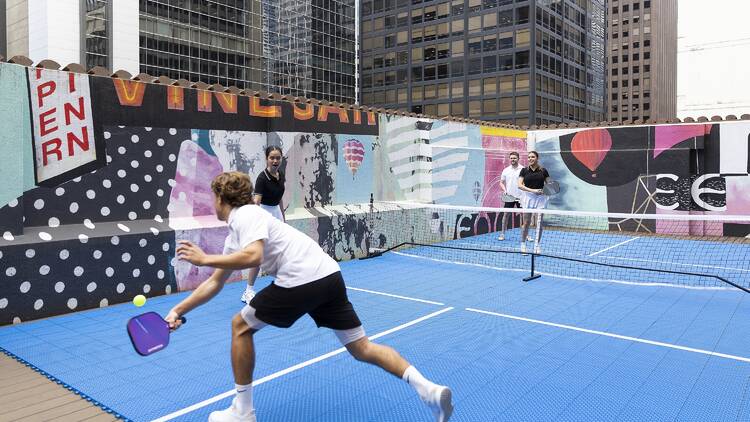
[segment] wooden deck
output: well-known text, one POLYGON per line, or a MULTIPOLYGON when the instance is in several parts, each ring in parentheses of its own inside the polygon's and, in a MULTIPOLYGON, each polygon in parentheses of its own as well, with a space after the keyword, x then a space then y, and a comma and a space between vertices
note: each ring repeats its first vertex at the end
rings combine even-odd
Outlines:
POLYGON ((22 364, 0 352, 0 422, 13 421, 45 421, 49 420, 71 422, 77 421, 100 422, 118 420, 101 409, 22 364))

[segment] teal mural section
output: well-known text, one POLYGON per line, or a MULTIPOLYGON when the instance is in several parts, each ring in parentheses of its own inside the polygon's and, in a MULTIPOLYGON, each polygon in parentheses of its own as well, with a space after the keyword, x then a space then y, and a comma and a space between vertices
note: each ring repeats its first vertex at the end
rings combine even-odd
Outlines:
POLYGON ((0 155, 3 159, 0 167, 0 197, 0 206, 6 205, 21 198, 23 192, 34 187, 33 156, 31 138, 29 99, 27 84, 26 68, 21 66, 3 63, 0 67, 0 90, 3 94, 3 98, 0 102, 0 155))

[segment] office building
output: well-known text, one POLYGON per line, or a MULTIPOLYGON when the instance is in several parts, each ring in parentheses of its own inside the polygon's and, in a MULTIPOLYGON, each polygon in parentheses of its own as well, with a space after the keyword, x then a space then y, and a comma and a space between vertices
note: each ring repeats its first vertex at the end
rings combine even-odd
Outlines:
POLYGON ((78 62, 90 67, 97 65, 116 70, 123 69, 135 74, 143 72, 156 76, 165 75, 172 78, 220 84, 342 102, 354 102, 356 98, 355 73, 356 41, 354 0, 116 0, 7 0, 5 5, 7 18, 8 55, 25 55, 36 61, 48 58, 64 64, 78 62))
POLYGON ((402 0, 363 0, 361 11, 361 82, 363 103, 430 115, 476 118, 520 125, 586 121, 604 120, 605 68, 605 0, 448 0, 427 2, 402 0))
POLYGON ((612 121, 657 120, 676 118, 676 92, 677 80, 676 76, 677 46, 677 0, 613 0, 609 2, 607 55, 608 59, 608 120, 612 121))

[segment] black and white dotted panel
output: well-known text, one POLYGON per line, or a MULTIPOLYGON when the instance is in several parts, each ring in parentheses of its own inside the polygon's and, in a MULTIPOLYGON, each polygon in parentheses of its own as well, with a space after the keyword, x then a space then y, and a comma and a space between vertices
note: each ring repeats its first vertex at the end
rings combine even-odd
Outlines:
POLYGON ((137 293, 149 296, 167 294, 177 290, 171 263, 174 253, 174 231, 164 231, 157 234, 150 232, 146 233, 95 237, 89 237, 84 244, 80 239, 65 241, 54 241, 7 246, 0 249, 0 272, 3 276, 3 285, 0 291, 0 325, 18 322, 130 301, 137 293))
POLYGON ((3 232, 0 241, 0 325, 56 315, 64 313, 128 301, 136 294, 159 295, 177 291, 172 263, 175 243, 174 234, 163 221, 167 218, 171 191, 174 186, 178 155, 182 142, 190 140, 190 129, 106 127, 104 131, 108 166, 52 188, 38 187, 25 193, 22 201, 14 201, 0 209, 0 221, 10 218, 17 219, 21 209, 25 220, 23 235, 13 234, 9 229, 3 232))
MULTIPOLYGON (((86 219, 93 221, 130 221, 140 219, 153 219, 157 214, 165 218, 171 189, 176 184, 174 179, 181 142, 192 139, 190 129, 118 127, 104 127, 104 135, 106 146, 107 166, 51 188, 39 187, 26 192, 23 197, 25 227, 52 226, 71 224, 80 224, 86 219)), ((3 208, 0 212, 0 219, 4 219, 3 208)))

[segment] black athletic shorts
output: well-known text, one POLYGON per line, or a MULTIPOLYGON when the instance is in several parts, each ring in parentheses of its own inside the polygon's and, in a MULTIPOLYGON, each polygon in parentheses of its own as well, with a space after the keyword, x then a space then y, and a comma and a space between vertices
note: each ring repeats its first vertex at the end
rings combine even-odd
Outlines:
POLYGON ((325 327, 337 330, 346 330, 359 327, 361 323, 348 298, 344 281, 340 272, 336 272, 321 279, 298 286, 286 288, 272 284, 258 292, 249 304, 256 310, 255 315, 260 321, 277 327, 286 328, 291 326, 301 317, 308 313, 319 327, 325 327))

